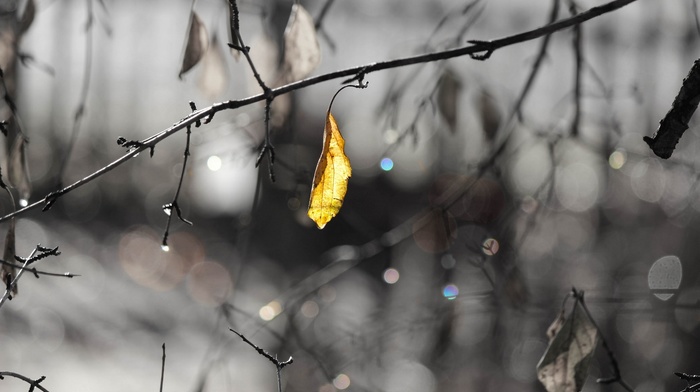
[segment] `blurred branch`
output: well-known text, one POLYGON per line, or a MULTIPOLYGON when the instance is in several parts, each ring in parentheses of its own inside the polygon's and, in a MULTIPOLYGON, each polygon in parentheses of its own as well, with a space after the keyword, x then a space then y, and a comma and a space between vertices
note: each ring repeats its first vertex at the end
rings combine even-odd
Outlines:
MULTIPOLYGON (((274 97, 327 81, 352 76, 359 77, 373 72, 417 64, 436 61, 465 56, 473 56, 483 52, 491 53, 497 49, 533 40, 576 25, 621 8, 638 0, 615 0, 608 3, 588 10, 566 19, 545 26, 521 33, 490 41, 479 41, 464 47, 382 62, 378 62, 337 71, 309 78, 295 82, 270 90, 269 94, 274 97)), ((242 99, 222 102, 194 112, 166 129, 142 141, 141 146, 132 150, 123 156, 80 180, 68 186, 50 193, 43 198, 21 209, 0 217, 0 222, 7 220, 14 216, 20 215, 43 206, 46 211, 61 196, 96 179, 118 167, 135 157, 142 151, 153 146, 175 133, 203 119, 211 119, 216 112, 235 109, 268 99, 265 93, 256 95, 242 99)))
MULTIPOLYGON (((522 113, 521 108, 541 67, 541 65, 546 55, 548 46, 550 41, 551 34, 546 34, 543 39, 537 56, 527 80, 515 105, 518 120, 522 122, 522 113)), ((553 23, 557 18, 559 11, 559 0, 552 0, 552 6, 549 17, 548 24, 553 23)))
POLYGON ((82 85, 77 107, 74 116, 73 125, 66 151, 56 173, 58 188, 62 187, 62 178, 81 129, 82 122, 85 112, 88 92, 90 87, 93 49, 94 19, 93 4, 92 0, 86 0, 87 14, 87 19, 85 25, 85 52, 83 76, 82 85))
MULTIPOLYGON (((575 61, 574 82, 574 116, 571 125, 571 135, 576 138, 579 134, 579 131, 581 119, 581 85, 583 65, 582 27, 580 24, 573 27, 573 40, 572 44, 573 48, 575 61)), ((569 0, 569 8, 572 15, 576 15, 578 12, 578 7, 574 0, 569 0)))
POLYGON ((41 376, 41 377, 35 380, 17 373, 4 371, 0 371, 0 380, 3 380, 5 376, 12 377, 22 380, 31 385, 29 391, 32 392, 36 388, 44 392, 48 392, 50 391, 39 384, 47 378, 45 376, 41 376))

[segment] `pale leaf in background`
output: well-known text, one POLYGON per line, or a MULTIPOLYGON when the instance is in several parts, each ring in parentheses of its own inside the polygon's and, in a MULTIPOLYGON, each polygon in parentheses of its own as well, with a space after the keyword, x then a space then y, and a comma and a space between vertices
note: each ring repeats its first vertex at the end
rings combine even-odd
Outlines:
POLYGON ((202 59, 208 48, 208 44, 209 40, 206 28, 197 14, 193 11, 190 16, 190 20, 187 39, 186 41, 182 64, 178 77, 181 78, 183 74, 187 72, 202 59))
POLYGON ((200 91, 210 100, 215 100, 225 93, 228 87, 230 80, 229 74, 225 58, 224 53, 219 43, 216 35, 214 35, 208 49, 202 59, 201 70, 197 84, 200 91))
POLYGON ((501 124, 502 118, 500 109, 497 105, 496 100, 493 96, 487 89, 483 88, 479 94, 478 107, 483 132, 485 137, 488 142, 492 143, 496 136, 498 130, 501 124))
POLYGON ((26 147, 27 141, 23 135, 18 133, 15 137, 11 148, 9 152, 8 167, 8 180, 11 186, 18 190, 20 201, 20 206, 24 206, 28 202, 31 192, 31 186, 27 162, 26 151, 26 147))
POLYGON ((284 61, 285 73, 289 82, 302 79, 310 75, 320 62, 321 54, 313 19, 309 13, 299 4, 294 4, 284 34, 284 44, 285 54, 284 61))
MULTIPOLYGON (((16 249, 15 244, 15 219, 11 218, 5 239, 3 259, 6 262, 11 263, 15 262, 16 249)), ((4 286, 15 278, 16 269, 3 263, 1 273, 0 275, 2 279, 2 286, 4 286)), ((18 287, 16 283, 12 289, 12 294, 17 295, 18 291, 18 287)))
POLYGON ((449 68, 445 68, 438 82, 437 100, 437 104, 439 111, 452 133, 456 133, 457 119, 457 110, 458 100, 462 87, 460 80, 453 70, 449 68))
POLYGON ((20 34, 24 33, 29 29, 33 22, 36 14, 36 5, 34 0, 28 0, 25 7, 19 22, 19 30, 20 34))

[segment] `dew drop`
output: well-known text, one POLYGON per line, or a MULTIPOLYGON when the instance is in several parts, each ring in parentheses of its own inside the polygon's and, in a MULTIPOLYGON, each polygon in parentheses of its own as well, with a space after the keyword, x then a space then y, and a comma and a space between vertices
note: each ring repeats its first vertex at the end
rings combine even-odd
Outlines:
POLYGON ((167 244, 163 244, 162 246, 161 244, 161 249, 165 252, 169 252, 170 248, 167 244))
POLYGON ((28 200, 26 199, 20 199, 19 201, 19 205, 22 207, 26 207, 28 204, 28 200))

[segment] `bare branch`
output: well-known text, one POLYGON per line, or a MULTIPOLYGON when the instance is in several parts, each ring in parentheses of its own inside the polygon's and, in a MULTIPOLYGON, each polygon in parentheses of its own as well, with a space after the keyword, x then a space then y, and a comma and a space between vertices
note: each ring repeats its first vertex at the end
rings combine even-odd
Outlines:
MULTIPOLYGON (((274 97, 327 81, 347 77, 411 65, 473 55, 498 49, 536 39, 547 35, 576 25, 621 8, 638 0, 615 0, 600 6, 595 7, 571 17, 542 27, 525 32, 490 41, 485 41, 459 48, 393 60, 362 65, 309 78, 295 82, 270 90, 270 94, 274 97)), ((18 210, 0 217, 0 222, 7 220, 14 216, 21 215, 29 211, 54 202, 60 196, 86 184, 122 165, 143 151, 175 133, 197 122, 211 117, 219 111, 235 109, 265 100, 267 96, 264 93, 238 100, 225 101, 194 112, 170 127, 142 141, 142 146, 134 149, 118 159, 87 176, 64 188, 50 193, 42 199, 18 210)))

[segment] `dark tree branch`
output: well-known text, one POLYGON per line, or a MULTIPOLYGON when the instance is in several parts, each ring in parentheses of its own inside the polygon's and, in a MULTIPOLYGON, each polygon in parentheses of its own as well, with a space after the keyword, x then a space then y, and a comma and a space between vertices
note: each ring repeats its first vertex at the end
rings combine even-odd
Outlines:
POLYGON ((700 58, 694 62, 694 63, 685 79, 684 80, 680 89, 672 104, 671 108, 660 122, 659 127, 653 138, 646 136, 643 139, 657 156, 666 159, 670 157, 683 134, 689 127, 689 122, 696 110, 700 101, 700 58))
MULTIPOLYGON (((363 72, 367 74, 373 72, 416 64, 442 60, 476 54, 486 51, 490 51, 536 39, 547 35, 576 25, 621 8, 638 0, 614 0, 605 4, 560 21, 525 32, 490 41, 482 41, 478 43, 455 49, 431 53, 394 60, 373 63, 328 73, 295 82, 270 90, 274 97, 327 81, 346 77, 355 76, 363 72)), ((142 141, 142 146, 133 150, 116 160, 78 181, 59 190, 50 193, 42 199, 18 210, 0 217, 0 222, 7 220, 14 216, 21 215, 45 204, 54 202, 57 198, 102 176, 125 163, 147 148, 151 147, 175 133, 201 120, 210 118, 219 111, 235 109, 265 100, 267 96, 264 93, 238 100, 225 101, 194 112, 170 127, 142 141)))

